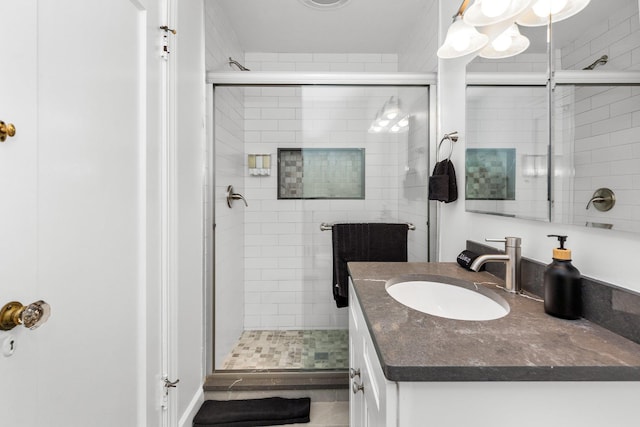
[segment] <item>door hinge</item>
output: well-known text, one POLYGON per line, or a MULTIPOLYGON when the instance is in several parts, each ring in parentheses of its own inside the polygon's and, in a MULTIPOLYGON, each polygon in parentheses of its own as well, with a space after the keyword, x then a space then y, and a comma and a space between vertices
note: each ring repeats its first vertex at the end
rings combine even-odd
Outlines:
POLYGON ((161 57, 166 60, 167 60, 170 53, 169 46, 169 42, 168 37, 169 33, 173 34, 174 36, 178 32, 174 29, 172 29, 165 25, 166 26, 161 26, 160 29, 164 31, 162 35, 161 48, 162 48, 161 57))
POLYGON ((162 384, 163 390, 161 406, 162 410, 166 410, 168 407, 168 399, 169 389, 174 388, 176 388, 180 380, 178 378, 174 381, 170 381, 167 376, 163 376, 165 377, 162 377, 162 384))

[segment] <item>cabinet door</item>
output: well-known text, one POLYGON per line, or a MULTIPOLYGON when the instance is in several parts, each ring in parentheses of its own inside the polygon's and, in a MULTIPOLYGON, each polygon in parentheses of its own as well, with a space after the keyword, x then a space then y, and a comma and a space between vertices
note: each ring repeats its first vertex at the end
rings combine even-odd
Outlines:
POLYGON ((349 357, 350 361, 349 365, 350 385, 350 427, 362 427, 366 426, 365 422, 364 399, 363 391, 359 389, 362 384, 362 369, 364 364, 362 332, 360 322, 353 298, 353 292, 350 291, 350 299, 352 302, 349 311, 349 357))
POLYGON ((351 385, 352 389, 350 401, 350 411, 351 427, 391 427, 396 426, 397 390, 396 383, 388 381, 384 375, 356 295, 350 286, 350 351, 351 385))

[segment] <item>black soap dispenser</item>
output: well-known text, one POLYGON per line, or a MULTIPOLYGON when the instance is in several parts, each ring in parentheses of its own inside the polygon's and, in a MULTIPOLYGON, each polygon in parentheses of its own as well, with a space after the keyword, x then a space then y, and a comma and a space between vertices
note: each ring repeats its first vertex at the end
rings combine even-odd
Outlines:
POLYGON ((546 313, 556 317, 567 319, 579 319, 582 313, 582 297, 581 293, 582 283, 581 273, 571 263, 571 251, 564 248, 564 244, 568 236, 556 235, 548 235, 548 237, 557 237, 560 247, 553 250, 553 262, 547 266, 544 275, 544 308, 546 313))

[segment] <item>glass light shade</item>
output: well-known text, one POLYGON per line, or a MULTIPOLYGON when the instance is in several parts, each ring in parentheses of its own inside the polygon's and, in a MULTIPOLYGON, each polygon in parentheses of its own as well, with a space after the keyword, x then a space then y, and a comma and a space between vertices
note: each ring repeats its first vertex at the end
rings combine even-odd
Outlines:
POLYGON ((480 5, 481 10, 484 15, 488 17, 496 17, 502 15, 508 9, 511 0, 481 0, 480 5))
POLYGON ((437 56, 443 59, 448 59, 461 57, 478 51, 484 47, 488 41, 488 37, 480 33, 472 26, 465 23, 458 15, 455 20, 449 28, 444 44, 438 49, 437 56))
POLYGON ((408 126, 409 122, 409 116, 406 116, 404 117, 398 121, 397 125, 401 127, 405 127, 408 126))
POLYGON ((463 19, 465 23, 474 26, 487 26, 513 19, 522 13, 530 7, 533 0, 511 0, 507 1, 501 0, 478 0, 465 11, 463 19), (493 5, 507 4, 500 14, 493 14, 502 9, 493 5), (486 9, 491 9, 493 13, 489 14, 485 13, 486 9))
POLYGON ((571 17, 583 10, 589 4, 591 0, 536 0, 533 5, 521 14, 516 21, 519 25, 533 27, 547 25, 549 18, 549 14, 541 16, 538 14, 548 12, 551 8, 551 19, 552 23, 556 23, 571 17), (563 9, 557 10, 559 5, 564 5, 563 9))
POLYGON ((488 45, 480 51, 479 56, 488 59, 499 59, 514 56, 522 52, 528 48, 530 44, 529 38, 521 35, 516 24, 514 24, 497 37, 488 45))
POLYGON ((385 104, 383 108, 383 117, 389 120, 395 119, 399 114, 399 104, 397 98, 393 95, 385 104))
POLYGON ((546 18, 550 15, 557 14, 565 8, 567 4, 567 0, 536 0, 531 6, 534 13, 539 17, 546 18))

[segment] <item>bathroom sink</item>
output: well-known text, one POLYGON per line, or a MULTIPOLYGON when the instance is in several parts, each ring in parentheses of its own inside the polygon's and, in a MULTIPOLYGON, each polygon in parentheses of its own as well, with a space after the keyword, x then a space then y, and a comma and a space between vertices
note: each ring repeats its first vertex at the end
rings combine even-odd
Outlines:
POLYGON ((492 320, 506 316, 510 310, 508 303, 495 292, 473 283, 441 276, 405 276, 389 280, 386 284, 386 289, 389 295, 401 304, 423 313, 451 319, 479 321, 492 320))

